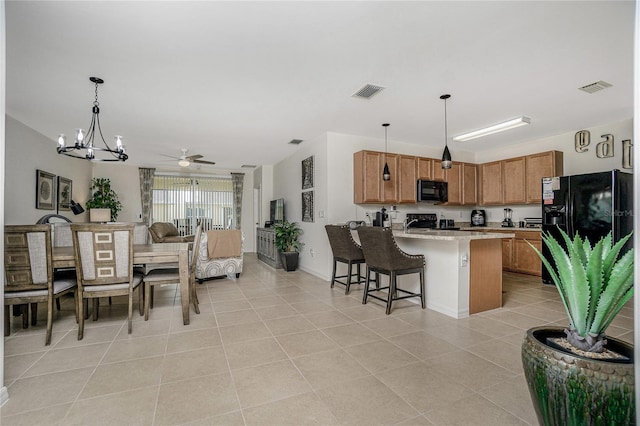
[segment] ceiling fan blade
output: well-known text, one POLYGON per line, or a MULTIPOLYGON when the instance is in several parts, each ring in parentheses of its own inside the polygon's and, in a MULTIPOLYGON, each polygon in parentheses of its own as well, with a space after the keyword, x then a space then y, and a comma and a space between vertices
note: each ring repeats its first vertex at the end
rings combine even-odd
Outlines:
POLYGON ((196 159, 191 162, 201 164, 206 164, 213 165, 217 163, 213 162, 204 160, 200 160, 196 159))
POLYGON ((164 154, 162 154, 160 153, 159 155, 170 158, 178 160, 180 158, 178 157, 172 156, 164 154))
POLYGON ((192 161, 203 157, 202 155, 196 154, 195 155, 191 155, 186 157, 189 161, 192 161))

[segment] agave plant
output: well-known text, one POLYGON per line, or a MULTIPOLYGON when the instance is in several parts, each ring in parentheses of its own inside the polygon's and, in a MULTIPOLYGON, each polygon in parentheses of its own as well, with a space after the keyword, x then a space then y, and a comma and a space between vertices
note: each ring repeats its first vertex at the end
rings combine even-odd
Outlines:
POLYGON ((606 343, 604 332, 624 305, 633 296, 633 248, 619 258, 622 247, 631 238, 631 233, 613 245, 611 232, 592 247, 587 238, 582 239, 577 233, 573 240, 563 231, 559 229, 565 244, 566 249, 549 233, 543 232, 542 237, 551 254, 550 259, 545 258, 542 253, 532 246, 543 262, 558 290, 570 320, 570 329, 565 331, 569 343, 575 347, 587 352, 602 352, 606 343))

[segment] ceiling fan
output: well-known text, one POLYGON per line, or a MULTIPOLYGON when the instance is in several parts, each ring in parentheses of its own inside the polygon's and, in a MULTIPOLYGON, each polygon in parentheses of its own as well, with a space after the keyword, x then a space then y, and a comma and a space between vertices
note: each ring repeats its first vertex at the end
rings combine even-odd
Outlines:
POLYGON ((191 163, 202 164, 214 165, 216 163, 210 161, 202 160, 200 159, 204 156, 197 154, 187 156, 188 149, 182 148, 182 154, 180 157, 176 157, 160 154, 177 160, 180 167, 188 167, 191 163))

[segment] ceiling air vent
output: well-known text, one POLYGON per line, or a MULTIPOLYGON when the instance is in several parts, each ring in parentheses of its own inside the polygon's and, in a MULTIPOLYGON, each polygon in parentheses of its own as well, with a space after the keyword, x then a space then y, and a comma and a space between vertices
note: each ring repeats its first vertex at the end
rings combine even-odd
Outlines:
POLYGON ((288 144, 298 145, 304 141, 300 139, 293 139, 287 143, 290 143, 288 144))
POLYGON ((240 167, 242 168, 255 168, 258 166, 256 165, 249 165, 245 164, 240 167))
POLYGON ((581 90, 588 93, 594 93, 601 90, 611 87, 612 87, 612 84, 606 82, 601 80, 591 84, 589 84, 579 88, 579 90, 581 90))
POLYGON ((352 97, 356 97, 368 99, 370 98, 377 93, 384 89, 384 87, 376 85, 371 84, 367 84, 364 86, 352 95, 352 97))

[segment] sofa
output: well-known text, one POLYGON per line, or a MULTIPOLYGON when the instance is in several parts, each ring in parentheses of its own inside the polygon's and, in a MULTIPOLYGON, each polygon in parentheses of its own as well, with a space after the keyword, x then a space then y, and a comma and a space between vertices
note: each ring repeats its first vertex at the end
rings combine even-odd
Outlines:
POLYGON ((224 276, 232 276, 239 277, 242 272, 243 268, 244 235, 240 231, 236 231, 240 240, 238 243, 240 249, 238 256, 230 256, 226 257, 210 258, 209 253, 209 240, 208 235, 213 235, 210 233, 223 233, 229 231, 203 231, 197 252, 197 256, 195 272, 195 277, 200 284, 205 279, 224 276))
POLYGON ((175 225, 171 223, 159 222, 154 222, 149 228, 149 232, 151 236, 154 243, 172 243, 193 242, 194 238, 194 235, 186 236, 180 236, 178 230, 175 225))

